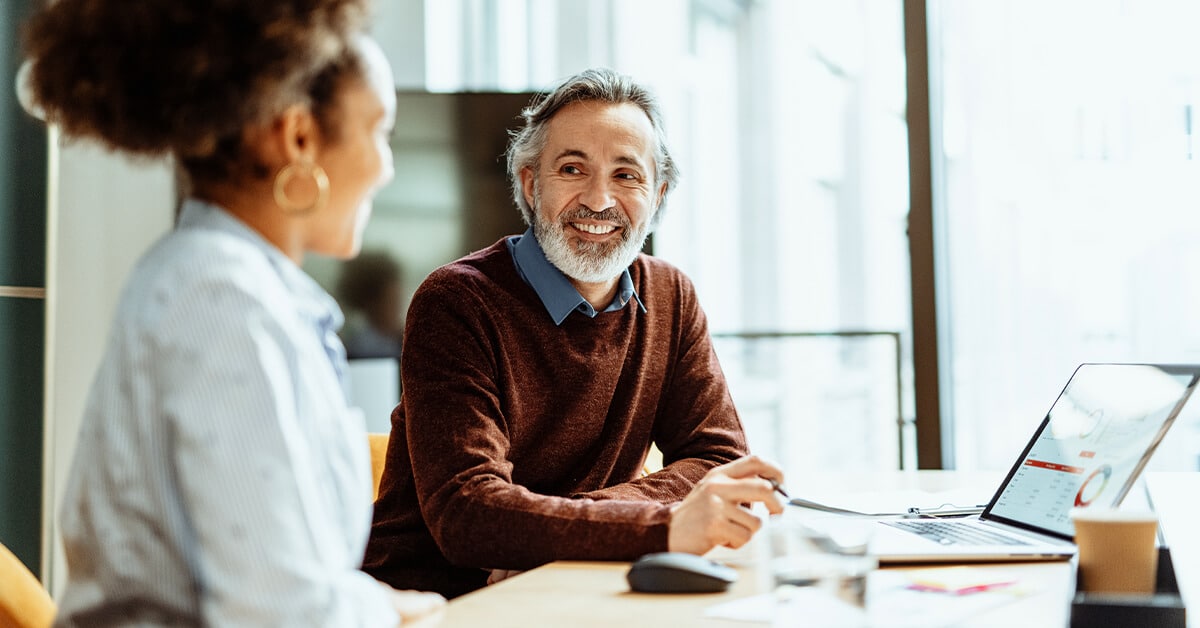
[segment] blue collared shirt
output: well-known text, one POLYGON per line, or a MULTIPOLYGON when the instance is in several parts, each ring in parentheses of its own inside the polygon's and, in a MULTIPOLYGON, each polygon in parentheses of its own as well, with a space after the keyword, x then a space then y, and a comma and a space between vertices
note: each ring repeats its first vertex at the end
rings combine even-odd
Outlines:
POLYGON ((506 243, 518 272, 524 281, 534 289, 556 325, 560 325, 573 310, 594 319, 599 313, 621 310, 632 300, 636 302, 643 313, 646 309, 636 292, 628 269, 623 270, 618 280, 617 290, 612 302, 603 310, 596 310, 578 291, 567 276, 547 259, 531 228, 522 235, 508 237, 506 243))
POLYGON ((141 258, 122 294, 105 354, 89 395, 61 511, 61 529, 69 568, 67 588, 59 603, 58 625, 139 624, 241 626, 395 626, 398 618, 383 587, 358 569, 368 537, 372 505, 369 456, 362 413, 348 407, 339 378, 345 360, 335 332, 343 317, 334 300, 285 255, 234 216, 211 204, 188 200, 178 227, 141 258))

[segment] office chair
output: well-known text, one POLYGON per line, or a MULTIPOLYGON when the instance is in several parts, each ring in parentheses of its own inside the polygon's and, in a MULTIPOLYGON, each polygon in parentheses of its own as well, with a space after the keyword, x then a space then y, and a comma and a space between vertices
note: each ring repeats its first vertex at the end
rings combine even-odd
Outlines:
POLYGON ((48 593, 38 580, 8 548, 0 543, 0 626, 18 628, 46 628, 52 624, 57 608, 48 593))
POLYGON ((390 433, 368 433, 374 491, 373 492, 373 500, 378 498, 379 489, 384 466, 390 433))

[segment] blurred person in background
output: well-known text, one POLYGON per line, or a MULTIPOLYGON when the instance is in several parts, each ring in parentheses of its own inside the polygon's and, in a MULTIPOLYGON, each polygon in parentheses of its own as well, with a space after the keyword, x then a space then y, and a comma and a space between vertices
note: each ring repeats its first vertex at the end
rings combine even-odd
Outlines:
POLYGON ((370 358, 400 358, 403 329, 403 293, 402 270, 398 262, 386 251, 365 251, 356 257, 343 263, 337 283, 338 297, 347 310, 347 321, 341 333, 349 359, 370 358))

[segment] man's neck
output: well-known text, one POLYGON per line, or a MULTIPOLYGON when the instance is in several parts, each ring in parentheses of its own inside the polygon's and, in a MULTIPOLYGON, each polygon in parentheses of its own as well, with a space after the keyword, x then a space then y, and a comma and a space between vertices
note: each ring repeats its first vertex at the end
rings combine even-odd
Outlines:
POLYGON ((594 308, 599 311, 605 309, 612 301, 616 293, 619 280, 619 276, 611 279, 605 282, 596 283, 584 282, 571 278, 571 282, 585 300, 594 308))

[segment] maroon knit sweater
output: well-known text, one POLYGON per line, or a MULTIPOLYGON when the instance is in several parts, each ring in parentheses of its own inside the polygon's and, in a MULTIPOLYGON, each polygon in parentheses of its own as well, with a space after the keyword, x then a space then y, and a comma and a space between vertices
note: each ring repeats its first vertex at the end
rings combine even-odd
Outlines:
POLYGON ((392 431, 364 569, 398 589, 433 590, 451 598, 484 586, 488 568, 527 569, 558 559, 627 560, 667 548, 669 505, 682 499, 710 468, 746 454, 745 436, 712 347, 705 320, 690 282, 676 267, 641 254, 629 270, 646 312, 634 303, 591 319, 574 311, 557 327, 532 287, 522 280, 503 241, 434 271, 415 293, 407 319, 402 370, 403 398, 392 417, 392 431), (643 463, 652 442, 663 452, 665 469, 642 478, 643 463))

